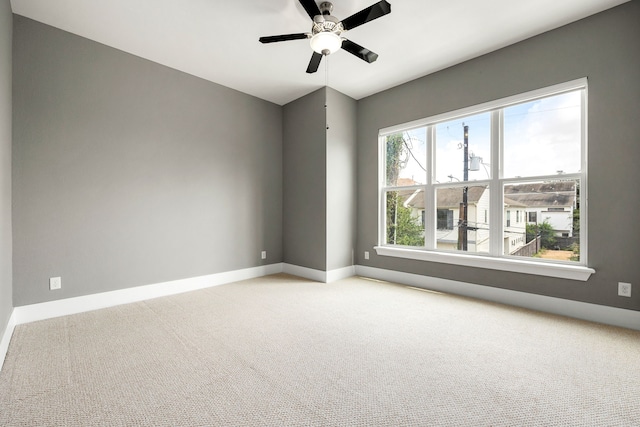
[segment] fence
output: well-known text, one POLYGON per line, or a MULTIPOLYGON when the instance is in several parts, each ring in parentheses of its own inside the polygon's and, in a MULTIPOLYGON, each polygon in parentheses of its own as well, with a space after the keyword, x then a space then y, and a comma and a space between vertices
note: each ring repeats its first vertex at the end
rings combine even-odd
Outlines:
POLYGON ((539 236, 533 240, 510 255, 527 257, 531 257, 537 253, 541 248, 541 237, 539 236))
POLYGON ((572 250, 572 245, 575 244, 579 244, 579 237, 557 237, 556 235, 555 239, 556 241, 554 247, 555 247, 562 250, 572 250))

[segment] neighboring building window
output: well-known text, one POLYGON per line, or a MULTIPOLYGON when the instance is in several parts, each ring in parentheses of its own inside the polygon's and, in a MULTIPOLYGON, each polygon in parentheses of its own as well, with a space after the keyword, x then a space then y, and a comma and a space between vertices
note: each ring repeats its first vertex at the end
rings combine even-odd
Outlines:
POLYGON ((381 130, 381 168, 383 175, 380 187, 380 246, 407 246, 424 251, 479 253, 493 256, 534 257, 536 261, 541 260, 561 243, 573 254, 564 261, 586 265, 586 221, 581 221, 579 207, 585 207, 586 191, 580 184, 586 180, 586 140, 585 129, 586 79, 552 87, 381 130), (538 253, 527 248, 529 243, 538 237, 542 248, 538 253), (511 221, 511 210, 515 211, 515 221, 511 221), (559 242, 556 236, 566 236, 559 242))
POLYGON ((453 230, 453 210, 445 209, 437 209, 437 230, 453 230))

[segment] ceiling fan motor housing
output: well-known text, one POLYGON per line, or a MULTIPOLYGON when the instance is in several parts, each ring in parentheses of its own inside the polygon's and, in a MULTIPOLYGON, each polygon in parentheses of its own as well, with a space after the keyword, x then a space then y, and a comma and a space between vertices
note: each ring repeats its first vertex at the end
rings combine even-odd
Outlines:
POLYGON ((320 19, 315 19, 312 28, 312 35, 315 35, 321 32, 329 32, 334 33, 339 36, 344 30, 342 23, 338 21, 335 17, 329 15, 327 16, 319 16, 315 17, 320 19))
POLYGON ((333 6, 331 2, 330 2, 325 1, 320 3, 318 7, 322 15, 329 15, 331 14, 333 10, 333 6))

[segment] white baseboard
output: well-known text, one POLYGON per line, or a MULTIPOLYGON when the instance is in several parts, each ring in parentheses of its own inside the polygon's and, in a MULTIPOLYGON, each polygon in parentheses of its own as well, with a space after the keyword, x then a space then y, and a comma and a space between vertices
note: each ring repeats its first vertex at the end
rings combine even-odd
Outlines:
POLYGON ((355 274, 355 266, 351 266, 338 269, 327 271, 326 276, 326 283, 330 283, 336 281, 354 276, 355 274))
POLYGON ((283 272, 289 274, 323 283, 330 283, 345 278, 355 276, 355 266, 351 266, 333 270, 327 271, 318 270, 285 263, 283 266, 283 272))
POLYGON ((6 327, 5 330, 0 339, 0 370, 1 372, 4 362, 8 349, 16 324, 16 316, 15 309, 13 309, 6 327))
POLYGON ((594 322, 638 330, 640 330, 640 312, 636 311, 534 294, 432 277, 371 267, 358 265, 355 267, 356 275, 448 293, 461 295, 525 308, 594 322))
POLYGON ((324 271, 299 266, 291 264, 283 263, 283 271, 284 273, 316 281, 326 283, 326 272, 324 271))
POLYGON ((15 323, 20 324, 89 311, 181 293, 263 276, 282 272, 282 263, 274 264, 221 273, 142 286, 107 292, 35 304, 18 307, 14 307, 15 323))
POLYGON ((333 281, 355 275, 355 267, 350 267, 326 272, 288 264, 278 263, 269 265, 219 273, 203 276, 141 286, 130 288, 47 302, 15 307, 12 315, 15 325, 41 320, 84 312, 171 295, 264 276, 283 272, 321 282, 333 281))

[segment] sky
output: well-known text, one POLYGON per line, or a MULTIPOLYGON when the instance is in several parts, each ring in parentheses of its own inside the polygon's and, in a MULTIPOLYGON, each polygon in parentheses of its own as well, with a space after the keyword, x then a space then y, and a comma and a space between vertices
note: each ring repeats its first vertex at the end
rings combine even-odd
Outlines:
MULTIPOLYGON (((504 109, 504 178, 533 176, 580 172, 580 161, 581 93, 576 91, 511 106, 504 109)), ((441 183, 462 181, 464 173, 463 136, 463 124, 468 126, 469 144, 469 155, 482 158, 478 171, 469 171, 469 180, 489 179, 491 173, 490 130, 490 113, 487 112, 436 124, 435 128, 435 182, 441 183)), ((405 140, 408 148, 405 152, 406 164, 400 174, 400 178, 409 178, 418 183, 426 183, 427 154, 426 149, 426 127, 405 132, 405 140)))

